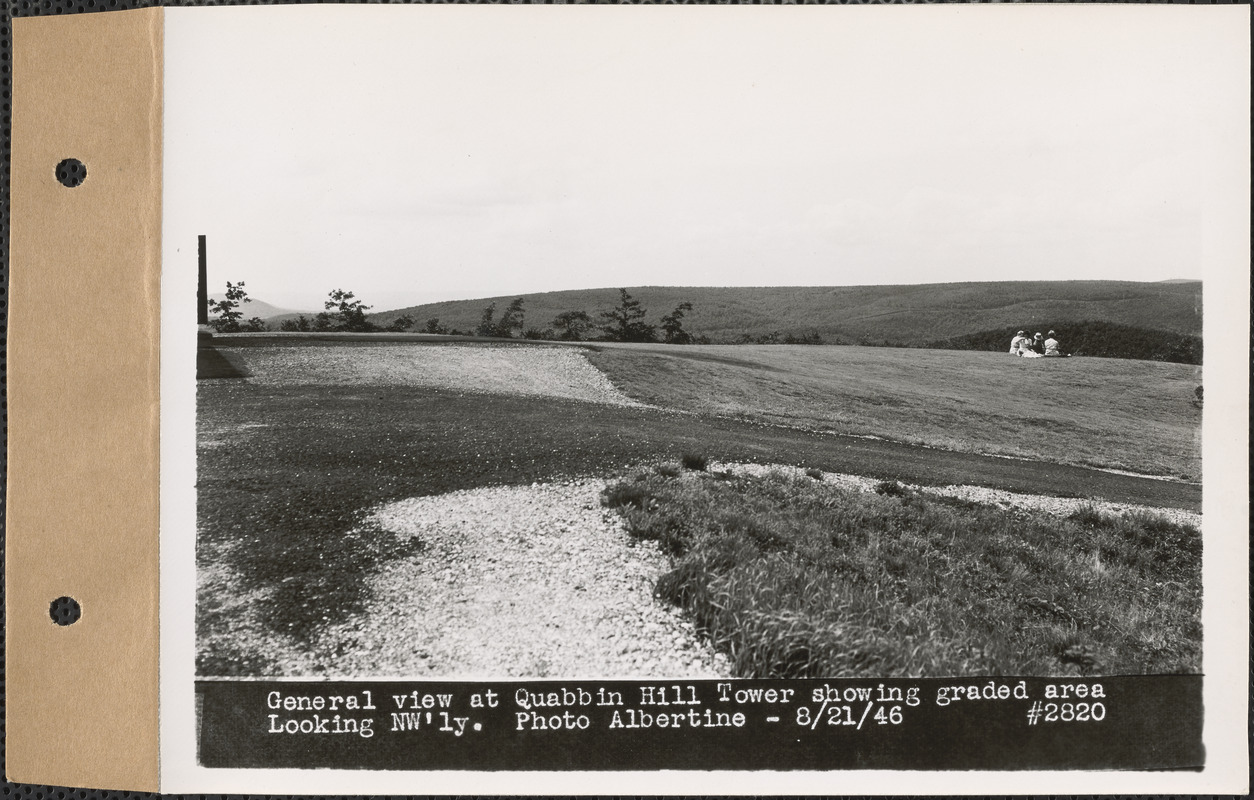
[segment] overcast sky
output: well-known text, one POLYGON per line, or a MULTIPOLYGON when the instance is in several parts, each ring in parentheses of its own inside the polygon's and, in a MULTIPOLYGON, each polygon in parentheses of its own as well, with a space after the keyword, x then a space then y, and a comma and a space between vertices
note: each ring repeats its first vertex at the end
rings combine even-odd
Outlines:
POLYGON ((241 279, 256 298, 287 307, 314 309, 333 288, 350 289, 380 310, 426 301, 588 287, 650 285, 840 285, 1012 279, 1171 279, 1203 276, 1209 183, 1228 157, 1220 130, 1231 120, 1233 43, 1249 40, 1212 6, 1048 6, 907 7, 694 7, 302 6, 166 9, 165 230, 166 264, 194 267, 196 234, 208 235, 211 292, 241 279))

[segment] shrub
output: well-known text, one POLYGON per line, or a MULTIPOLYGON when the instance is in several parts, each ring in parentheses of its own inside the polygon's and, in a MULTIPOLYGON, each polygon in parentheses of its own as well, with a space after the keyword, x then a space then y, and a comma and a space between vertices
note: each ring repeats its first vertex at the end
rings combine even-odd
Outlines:
POLYGON ((586 333, 593 325, 591 318, 586 311, 578 310, 573 310, 560 313, 552 320, 552 326, 557 332, 557 338, 564 341, 579 341, 583 339, 586 333))
POLYGON ((909 494, 909 490, 897 481, 884 481, 877 484, 875 488, 875 492, 881 495, 895 497, 902 497, 909 494))
POLYGON ((280 324, 280 330, 285 331, 298 331, 303 332, 312 330, 312 326, 310 320, 303 314, 294 319, 283 320, 280 324))
POLYGON ((821 470, 814 468, 809 468, 804 472, 807 476, 815 480, 821 481, 824 480, 824 474, 821 470))
POLYGON ((1111 523, 1112 519, 1107 515, 1098 510, 1093 506, 1089 504, 1085 504, 1075 510, 1066 518, 1082 526, 1092 528, 1107 526, 1111 523))
POLYGON ((608 487, 602 494, 602 504, 610 508, 632 507, 643 509, 653 497, 651 489, 644 480, 630 483, 621 482, 608 487))
POLYGON ((706 471, 708 464, 708 459, 705 455, 693 453, 684 453, 681 458, 681 462, 684 468, 693 471, 706 471))

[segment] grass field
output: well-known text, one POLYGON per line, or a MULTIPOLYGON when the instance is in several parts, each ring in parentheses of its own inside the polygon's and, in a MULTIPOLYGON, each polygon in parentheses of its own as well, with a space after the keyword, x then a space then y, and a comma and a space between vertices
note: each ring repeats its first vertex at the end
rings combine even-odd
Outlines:
POLYGON ((1200 429, 1202 411, 1194 402, 1202 368, 1184 365, 1108 359, 1023 359, 996 353, 826 346, 753 345, 730 346, 601 345, 588 357, 628 396, 655 405, 825 431, 872 436, 944 449, 1110 468, 1197 481, 1201 476, 1200 429))
POLYGON ((1197 672, 1201 667, 1201 537, 1198 531, 1149 514, 1112 516, 1085 509, 1064 519, 918 493, 889 482, 872 494, 778 472, 759 477, 689 471, 664 466, 606 488, 602 503, 621 512, 633 536, 658 541, 674 557, 673 569, 659 579, 656 595, 690 611, 700 630, 728 655, 738 676, 746 678, 1114 674, 1197 672))

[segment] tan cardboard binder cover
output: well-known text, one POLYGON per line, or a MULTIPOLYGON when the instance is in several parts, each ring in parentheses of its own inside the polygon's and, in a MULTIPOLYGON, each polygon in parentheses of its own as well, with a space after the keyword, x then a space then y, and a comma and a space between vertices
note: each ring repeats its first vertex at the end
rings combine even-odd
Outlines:
POLYGON ((7 774, 13 781, 135 790, 158 788, 158 516, 159 325, 163 11, 150 10, 14 20, 11 300, 8 347, 9 453, 6 559, 7 774), (52 622, 49 603, 63 595, 81 603, 82 619, 63 628, 52 622), (87 180, 74 189, 57 182, 54 168, 64 158, 76 158, 87 167, 87 180))

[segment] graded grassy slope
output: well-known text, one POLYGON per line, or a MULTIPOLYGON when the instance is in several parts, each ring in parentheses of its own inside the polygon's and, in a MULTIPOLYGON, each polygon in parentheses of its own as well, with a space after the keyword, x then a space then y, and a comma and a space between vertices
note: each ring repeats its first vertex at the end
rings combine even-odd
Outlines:
MULTIPOLYGON (((778 331, 781 335, 818 333, 830 343, 887 342, 916 345, 1007 326, 1046 330, 1072 322, 1095 320, 1193 335, 1201 335, 1201 282, 1151 283, 1116 281, 995 282, 881 286, 809 287, 626 287, 647 309, 649 322, 656 324, 682 302, 691 302, 694 308, 685 317, 685 328, 716 341, 731 341, 744 334, 756 337, 778 331)), ((584 310, 597 320, 597 312, 615 307, 620 299, 616 287, 531 294, 524 294, 525 327, 547 328, 561 311, 584 310)), ((495 301, 498 315, 514 296, 428 304, 372 314, 371 321, 384 326, 402 315, 410 315, 420 327, 433 317, 452 329, 471 330, 478 324, 482 310, 495 301)))
POLYGON ((871 494, 778 473, 754 477, 657 470, 607 487, 602 503, 621 512, 630 534, 658 541, 673 557, 673 570, 659 578, 656 594, 690 611, 697 625, 730 659, 738 677, 757 678, 1111 674, 1198 672, 1201 667, 1201 535, 1197 530, 1146 514, 1116 517, 1085 510, 1064 519, 920 494, 890 483, 871 494))
POLYGON ((951 450, 977 452, 1200 480, 1200 408, 1193 403, 1202 368, 1185 365, 1109 359, 1023 359, 1000 353, 830 346, 686 346, 605 344, 588 356, 629 397, 654 405, 810 429, 871 436, 951 450))
MULTIPOLYGON (((417 385, 411 374, 392 368, 350 385, 328 384, 324 372, 355 352, 363 361, 384 348, 403 361, 411 348, 444 346, 413 343, 380 348, 368 337, 327 344, 311 338, 284 339, 281 348, 261 337, 240 336, 219 344, 253 374, 248 380, 200 380, 197 393, 198 467, 198 669, 201 675, 273 675, 271 660, 281 648, 244 646, 238 632, 244 623, 299 648, 318 649, 323 631, 365 610, 370 577, 395 561, 420 557, 423 543, 394 535, 369 522, 369 511, 380 503, 483 486, 526 485, 565 476, 612 475, 633 465, 695 452, 717 460, 788 464, 927 485, 962 483, 1038 493, 1193 509, 1200 507, 1200 486, 834 436, 805 430, 805 416, 794 425, 782 426, 569 399, 476 392, 501 378, 494 360, 467 360, 462 366, 487 371, 466 390, 417 385), (305 370, 304 382, 279 375, 278 354, 305 370), (326 348, 326 359, 310 359, 314 347, 326 348)), ((672 389, 688 377, 693 407, 721 379, 731 401, 748 410, 776 402, 784 412, 813 414, 815 398, 834 397, 841 386, 858 388, 854 377, 875 378, 898 393, 884 409, 889 413, 919 403, 920 383, 906 393, 923 352, 875 348, 606 346, 596 358, 621 358, 655 380, 661 363, 671 365, 660 386, 672 389), (840 354, 826 378, 813 359, 824 352, 840 354), (839 359, 861 354, 858 370, 839 359), (900 375, 885 375, 888 364, 901 364, 900 375)), ((987 418, 950 411, 950 434, 970 440, 972 424, 987 418)), ((1006 356, 1012 375, 1031 375, 1020 360, 1006 356)), ((938 354, 975 363, 985 354, 938 354)), ((561 362, 541 359, 530 368, 561 367, 561 362)), ((1124 450, 1134 455, 1144 441, 1129 439, 1124 450)), ((1177 365, 1145 364, 1170 376, 1177 365)), ((1112 375, 1132 363, 1111 361, 1112 375)), ((1061 446, 1042 434, 1050 454, 1061 446)), ((519 353, 538 348, 498 348, 519 353)))

